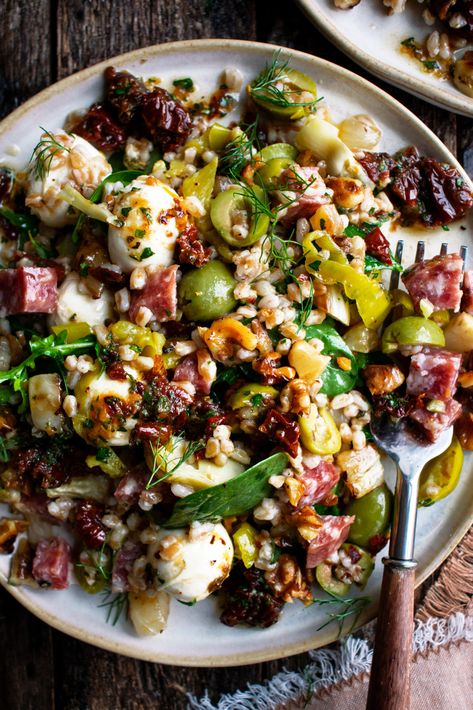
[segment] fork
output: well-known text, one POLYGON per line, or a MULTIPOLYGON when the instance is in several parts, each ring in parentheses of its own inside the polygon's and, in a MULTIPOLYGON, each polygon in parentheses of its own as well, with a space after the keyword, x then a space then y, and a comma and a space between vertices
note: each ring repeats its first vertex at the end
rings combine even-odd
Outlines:
MULTIPOLYGON (((367 710, 408 710, 410 703, 410 671, 413 638, 415 569, 417 564, 414 558, 414 550, 419 480, 421 472, 426 463, 446 450, 452 441, 453 425, 445 430, 434 444, 424 444, 412 434, 405 420, 394 420, 383 417, 371 421, 371 430, 375 443, 397 464, 397 475, 392 529, 388 557, 383 559, 384 568, 367 704, 367 710)), ((415 261, 423 260, 425 245, 421 240, 417 246, 415 261)), ((392 272, 389 289, 397 288, 399 283, 399 272, 392 272)), ((403 244, 402 239, 396 246, 396 259, 400 262, 402 258, 403 244)), ((462 246, 460 253, 465 265, 468 248, 462 246)), ((449 246, 443 242, 440 253, 445 256, 449 246)))

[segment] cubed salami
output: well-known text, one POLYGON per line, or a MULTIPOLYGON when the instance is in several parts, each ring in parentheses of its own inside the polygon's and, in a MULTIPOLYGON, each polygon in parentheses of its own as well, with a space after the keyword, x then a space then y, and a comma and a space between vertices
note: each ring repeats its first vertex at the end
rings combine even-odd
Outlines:
POLYGON ((150 471, 143 466, 136 466, 122 477, 119 481, 114 493, 115 499, 120 503, 129 506, 137 504, 141 494, 145 489, 146 484, 150 477, 150 471))
POLYGON ((453 399, 445 401, 445 409, 441 412, 431 412, 423 407, 416 408, 410 415, 410 418, 420 427, 427 438, 432 442, 460 416, 462 409, 461 404, 453 399))
POLYGON ((69 585, 69 566, 71 559, 71 549, 66 540, 60 537, 53 537, 47 540, 40 540, 36 548, 32 568, 33 577, 42 586, 47 585, 55 589, 66 589, 69 585))
POLYGON ((121 593, 130 591, 129 575, 132 572, 135 561, 142 555, 145 549, 143 545, 129 541, 125 541, 124 545, 119 550, 114 559, 112 573, 112 593, 121 593))
POLYGON ((11 315, 21 313, 53 313, 57 307, 58 293, 57 285, 58 273, 55 268, 47 267, 35 267, 31 266, 0 270, 0 316, 11 315))
MULTIPOLYGON (((286 225, 291 224, 300 218, 309 218, 314 215, 319 207, 330 202, 330 198, 327 194, 327 190, 324 182, 315 167, 296 167, 283 172, 281 176, 281 182, 285 188, 283 195, 289 191, 296 194, 301 194, 283 211, 281 211, 281 222, 286 225)), ((289 201, 281 197, 282 203, 289 201)))
POLYGON ((153 320, 163 322, 175 319, 177 307, 177 266, 173 265, 169 267, 161 267, 148 273, 147 281, 143 289, 132 291, 131 294, 130 318, 134 321, 140 307, 146 307, 153 313, 153 320))
POLYGON ((194 385, 197 393, 204 394, 209 394, 211 389, 212 382, 215 380, 216 372, 215 363, 213 368, 205 367, 205 363, 209 363, 209 353, 205 350, 200 350, 185 357, 176 367, 173 378, 173 382, 182 382, 187 381, 194 385), (215 368, 215 374, 211 371, 215 368), (200 363, 204 367, 199 367, 200 363))
POLYGON ((431 303, 435 311, 446 309, 459 310, 462 294, 461 288, 463 261, 459 254, 448 254, 415 264, 404 272, 402 279, 414 303, 415 308, 419 308, 420 300, 425 299, 431 303))
POLYGON ((323 524, 317 535, 309 544, 307 552, 307 568, 313 568, 324 561, 340 547, 347 538, 351 524, 355 521, 355 516, 325 516, 319 516, 323 524))
POLYGON ((331 490, 338 482, 340 478, 340 470, 332 463, 325 461, 321 461, 316 467, 312 468, 304 467, 304 472, 297 478, 304 483, 305 488, 305 492, 299 503, 298 507, 302 507, 320 502, 329 494, 331 490))
POLYGON ((424 346, 421 352, 413 355, 411 359, 409 374, 406 382, 407 386, 407 393, 411 395, 425 395, 426 399, 435 399, 448 400, 455 394, 456 384, 462 360, 462 355, 431 346, 424 346))

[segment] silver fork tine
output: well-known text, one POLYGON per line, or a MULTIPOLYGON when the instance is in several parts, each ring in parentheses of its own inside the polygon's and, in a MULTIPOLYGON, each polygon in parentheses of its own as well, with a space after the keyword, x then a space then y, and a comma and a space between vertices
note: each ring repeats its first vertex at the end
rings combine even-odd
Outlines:
POLYGON ((441 255, 443 256, 447 254, 448 248, 448 243, 442 243, 441 247, 440 254, 441 255))
MULTIPOLYGON (((390 281, 390 290, 398 288, 399 282, 399 271, 392 271, 390 281)), ((402 259, 403 250, 404 244, 403 240, 399 240, 396 246, 395 257, 398 262, 401 263, 402 259)))
POLYGON ((415 262, 418 262, 423 260, 425 251, 425 242, 420 240, 417 244, 417 246, 415 258, 415 262))
POLYGON ((465 270, 467 258, 468 256, 468 247, 466 246, 462 246, 460 250, 460 255, 463 261, 463 270, 465 270))

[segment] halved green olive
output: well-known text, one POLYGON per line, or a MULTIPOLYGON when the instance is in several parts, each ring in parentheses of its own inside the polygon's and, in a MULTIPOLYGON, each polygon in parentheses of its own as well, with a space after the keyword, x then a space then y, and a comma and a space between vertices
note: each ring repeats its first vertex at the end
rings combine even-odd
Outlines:
POLYGON ((316 566, 316 579, 321 588, 328 593, 334 595, 342 597, 347 595, 350 589, 350 585, 335 578, 333 575, 334 566, 327 562, 324 562, 316 566))
POLYGON ((239 409, 243 407, 252 406, 256 407, 266 399, 276 398, 278 394, 278 390, 273 387, 256 383, 249 383, 239 388, 236 392, 233 393, 229 400, 229 404, 233 410, 239 409))
POLYGON ((214 123, 209 128, 207 132, 208 143, 210 150, 221 152, 227 144, 232 138, 232 129, 224 126, 218 123, 214 123))
POLYGON ((220 261, 210 261, 199 269, 192 269, 183 276, 179 284, 178 293, 181 307, 186 318, 192 321, 210 321, 230 313, 237 306, 233 293, 236 283, 229 268, 220 261))
POLYGON ((277 158, 287 159, 293 161, 297 158, 298 151, 296 147, 287 143, 275 143, 267 146, 257 153, 254 160, 266 163, 277 158))
MULTIPOLYGON (((350 568, 345 568, 341 561, 336 566, 327 562, 323 562, 316 567, 316 578, 319 584, 326 592, 339 596, 345 596, 349 591, 351 581, 345 582, 339 579, 334 573, 337 567, 341 567, 342 570, 349 578, 350 574, 350 568)), ((349 557, 359 577, 353 582, 363 590, 374 568, 374 561, 372 555, 368 552, 360 547, 351 543, 344 543, 340 549, 349 557)))
POLYGON ((397 350, 400 345, 414 345, 425 344, 445 346, 445 337, 441 328, 434 322, 425 318, 417 316, 408 316, 399 319, 390 324, 383 333, 382 340, 382 349, 384 353, 391 353, 397 350))
MULTIPOLYGON (((243 247, 253 244, 265 234, 269 225, 269 216, 263 213, 252 204, 252 200, 243 193, 243 187, 235 186, 219 194, 211 201, 210 214, 213 225, 225 241, 233 247, 243 247), (241 238, 235 234, 236 230, 232 231, 240 212, 243 217, 243 222, 247 222, 248 234, 241 238)), ((265 192, 259 187, 255 185, 251 188, 254 193, 255 199, 266 205, 267 199, 265 192)))
POLYGON ((267 70, 256 79, 248 88, 248 92, 256 104, 274 115, 292 120, 296 120, 309 113, 316 99, 317 91, 315 82, 305 74, 297 70, 281 66, 273 71, 273 75, 268 81, 267 70))
POLYGON ((273 188, 273 189, 278 187, 279 179, 283 171, 295 163, 292 159, 279 157, 270 160, 255 172, 255 179, 264 187, 268 189, 273 188))
POLYGON ((382 543, 383 537, 389 528, 391 520, 392 502, 392 494, 384 483, 360 498, 355 499, 350 502, 344 512, 348 515, 355 515, 356 518, 350 529, 348 540, 358 545, 371 551, 375 549, 382 543))

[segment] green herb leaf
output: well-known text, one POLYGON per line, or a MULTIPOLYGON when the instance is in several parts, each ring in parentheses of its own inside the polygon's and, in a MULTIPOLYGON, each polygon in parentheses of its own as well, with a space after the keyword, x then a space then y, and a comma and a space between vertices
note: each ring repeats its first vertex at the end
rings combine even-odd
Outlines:
POLYGON ((183 89, 187 91, 193 91, 194 89, 194 84, 192 79, 188 77, 187 78, 183 78, 174 80, 173 82, 173 86, 183 89))
POLYGON ((220 484, 194 493, 179 500, 174 507, 171 517, 163 526, 167 528, 175 528, 184 527, 194 521, 217 521, 225 517, 236 515, 241 515, 249 511, 271 492, 269 481, 270 476, 281 474, 287 465, 287 455, 281 452, 275 454, 260 462, 225 483, 220 484))
POLYGON ((402 265, 396 260, 394 256, 390 253, 392 261, 391 266, 370 255, 365 255, 365 265, 364 269, 365 273, 379 272, 385 270, 401 272, 403 271, 402 265))
POLYGON ((350 391, 354 387, 358 374, 360 368, 357 359, 343 339, 328 319, 321 324, 309 326, 306 330, 306 341, 315 337, 321 340, 325 344, 322 350, 322 354, 331 356, 332 360, 320 376, 322 382, 322 386, 320 392, 332 397, 342 393, 350 391), (352 365, 351 369, 347 371, 339 368, 336 362, 336 357, 346 357, 350 360, 352 365))

